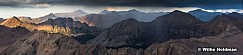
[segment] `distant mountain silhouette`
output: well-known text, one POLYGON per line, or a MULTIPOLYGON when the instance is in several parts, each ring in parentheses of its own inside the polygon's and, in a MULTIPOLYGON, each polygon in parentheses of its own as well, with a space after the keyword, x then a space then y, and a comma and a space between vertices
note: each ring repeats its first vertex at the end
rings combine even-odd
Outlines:
POLYGON ((104 10, 99 13, 100 14, 107 14, 112 12, 105 10, 104 10))
POLYGON ((188 13, 189 13, 203 21, 208 21, 212 19, 216 16, 222 14, 218 12, 210 12, 204 11, 200 9, 196 9, 198 10, 189 11, 188 13))
MULTIPOLYGON (((56 13, 54 14, 58 17, 69 17, 73 18, 77 17, 81 17, 89 14, 90 13, 87 13, 81 10, 77 10, 69 13, 56 13)), ((78 20, 73 20, 76 21, 80 21, 78 20)))
MULTIPOLYGON (((147 13, 138 11, 134 9, 134 10, 125 11, 115 12, 109 12, 105 14, 91 14, 80 18, 82 19, 79 21, 84 22, 85 22, 89 24, 90 26, 94 26, 103 28, 107 28, 112 26, 114 24, 123 20, 131 18, 134 18, 139 21, 148 22, 154 20, 156 17, 167 14, 165 13, 147 13)), ((108 11, 103 11, 106 12, 108 11)))
POLYGON ((53 13, 51 13, 42 17, 36 18, 35 18, 30 21, 29 22, 37 24, 40 23, 47 21, 49 19, 54 19, 58 17, 53 13))

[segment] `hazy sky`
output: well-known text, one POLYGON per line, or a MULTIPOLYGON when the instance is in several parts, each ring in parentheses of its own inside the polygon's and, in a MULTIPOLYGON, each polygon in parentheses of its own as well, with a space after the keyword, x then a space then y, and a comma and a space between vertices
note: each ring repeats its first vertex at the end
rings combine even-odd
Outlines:
POLYGON ((169 12, 174 10, 178 10, 187 11, 185 12, 192 10, 198 9, 200 8, 192 7, 185 7, 181 8, 171 7, 122 7, 114 6, 116 7, 106 6, 85 6, 77 5, 73 6, 75 5, 70 6, 66 5, 65 6, 63 5, 54 5, 56 6, 52 6, 44 8, 20 8, 12 7, 4 6, 0 6, 0 17, 7 18, 7 17, 16 16, 25 16, 34 17, 38 17, 46 15, 50 13, 58 13, 71 12, 77 10, 82 10, 88 13, 98 13, 102 11, 102 10, 106 10, 108 8, 113 9, 115 11, 125 11, 133 9, 136 9, 140 11, 147 12, 161 12, 161 11, 165 12, 169 12))
POLYGON ((61 4, 73 4, 71 5, 77 4, 81 4, 85 5, 83 4, 90 5, 106 5, 110 6, 114 5, 119 6, 174 6, 172 7, 176 6, 180 6, 179 7, 183 6, 185 7, 197 5, 214 5, 231 4, 242 4, 242 0, 0 0, 0 4, 4 5, 9 4, 7 5, 19 4, 40 3, 44 3, 61 4))

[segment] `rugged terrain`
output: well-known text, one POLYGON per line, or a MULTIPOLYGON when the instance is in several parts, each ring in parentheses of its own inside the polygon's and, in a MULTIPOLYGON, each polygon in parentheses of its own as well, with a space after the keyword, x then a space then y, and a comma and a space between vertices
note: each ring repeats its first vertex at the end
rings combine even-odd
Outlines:
POLYGON ((82 23, 77 21, 73 21, 72 18, 64 18, 48 19, 47 21, 37 24, 33 23, 23 22, 25 21, 23 20, 27 18, 21 18, 20 19, 17 17, 12 17, 10 18, 9 18, 2 22, 1 25, 6 26, 12 28, 17 27, 19 26, 24 27, 31 31, 36 30, 34 29, 39 30, 44 30, 50 33, 60 33, 67 34, 82 33, 87 33, 91 30, 89 30, 90 28, 86 23, 82 23))
MULTIPOLYGON (((0 55, 238 55, 243 54, 242 48, 243 44, 241 43, 243 39, 242 18, 243 16, 237 13, 223 14, 215 16, 211 21, 204 22, 192 15, 188 13, 182 12, 177 10, 165 15, 160 16, 150 22, 142 22, 137 20, 133 18, 126 19, 116 23, 110 27, 104 30, 100 30, 96 27, 91 27, 87 24, 73 21, 71 18, 66 18, 48 19, 47 21, 37 24, 24 22, 22 18, 16 17, 9 18, 2 22, 0 28, 0 55), (78 29, 70 29, 79 32, 73 34, 65 35, 61 32, 57 33, 51 33, 47 31, 43 31, 37 30, 42 28, 44 24, 46 29, 48 25, 52 27, 49 28, 56 30, 55 26, 56 27, 61 27, 67 29, 73 27, 80 28, 78 29), (236 48, 239 50, 236 52, 198 52, 198 47, 225 47, 236 48), (29 31, 29 27, 36 27, 40 26, 42 27, 30 30, 29 31)), ((63 30, 61 29, 57 29, 58 31, 63 30)))

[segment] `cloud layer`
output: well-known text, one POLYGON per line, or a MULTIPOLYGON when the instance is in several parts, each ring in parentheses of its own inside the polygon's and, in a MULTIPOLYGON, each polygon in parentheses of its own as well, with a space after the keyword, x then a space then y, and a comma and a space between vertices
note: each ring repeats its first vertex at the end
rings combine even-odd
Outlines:
POLYGON ((170 5, 183 6, 182 4, 186 5, 195 4, 223 4, 238 3, 242 3, 242 0, 0 0, 0 2, 5 3, 70 3, 68 4, 76 3, 80 4, 84 3, 89 4, 96 4, 111 5, 170 5))
MULTIPOLYGON (((79 4, 86 5, 91 5, 102 6, 100 5, 105 6, 151 6, 149 7, 154 6, 177 7, 198 7, 209 8, 207 7, 213 5, 217 6, 232 5, 233 3, 233 7, 231 6, 225 7, 228 8, 235 8, 239 9, 240 7, 242 10, 243 0, 0 0, 0 5, 9 5, 7 6, 11 5, 26 4, 34 4, 38 3, 36 4, 44 3, 57 4, 74 5, 81 5, 79 4)), ((218 8, 223 8, 221 7, 215 7, 218 8)))

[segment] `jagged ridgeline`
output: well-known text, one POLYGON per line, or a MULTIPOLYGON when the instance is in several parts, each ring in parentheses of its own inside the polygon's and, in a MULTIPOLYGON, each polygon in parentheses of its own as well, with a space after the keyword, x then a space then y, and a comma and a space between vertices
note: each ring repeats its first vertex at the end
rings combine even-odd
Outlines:
POLYGON ((22 17, 20 17, 20 19, 17 17, 12 17, 10 18, 9 18, 2 22, 1 25, 6 26, 12 28, 20 26, 20 27, 24 27, 31 31, 36 30, 42 30, 46 31, 50 33, 55 33, 70 34, 84 33, 88 33, 90 32, 90 28, 86 23, 82 23, 77 21, 73 21, 72 18, 63 18, 49 19, 44 22, 36 24, 34 23, 25 22, 23 21, 27 20, 31 21, 29 19, 22 17))
MULTIPOLYGON (((115 23, 106 29, 100 31, 101 26, 96 27, 94 28, 85 23, 82 23, 78 21, 74 21, 70 18, 64 18, 48 19, 44 22, 38 23, 39 24, 22 21, 24 20, 32 20, 25 17, 26 19, 18 17, 9 18, 2 22, 0 28, 0 55, 120 55, 181 55, 238 55, 243 54, 242 48, 243 32, 243 15, 237 13, 223 14, 217 15, 213 18, 207 21, 203 21, 195 16, 191 15, 191 14, 176 10, 168 14, 160 16, 148 22, 144 22, 140 21, 135 18, 124 18, 124 20, 119 20, 115 23), (231 47, 239 49, 237 52, 198 52, 198 47, 231 47), (77 35, 63 35, 65 34, 69 34, 71 33, 77 35), (36 31, 38 30, 46 30, 44 31, 36 31)), ((101 17, 109 12, 105 11, 101 15, 95 16, 90 16, 89 18, 97 17, 101 17)), ((94 22, 101 20, 104 18, 100 19, 89 19, 92 20, 96 20, 94 22)), ((105 20, 110 20, 109 19, 104 19, 105 20)))

